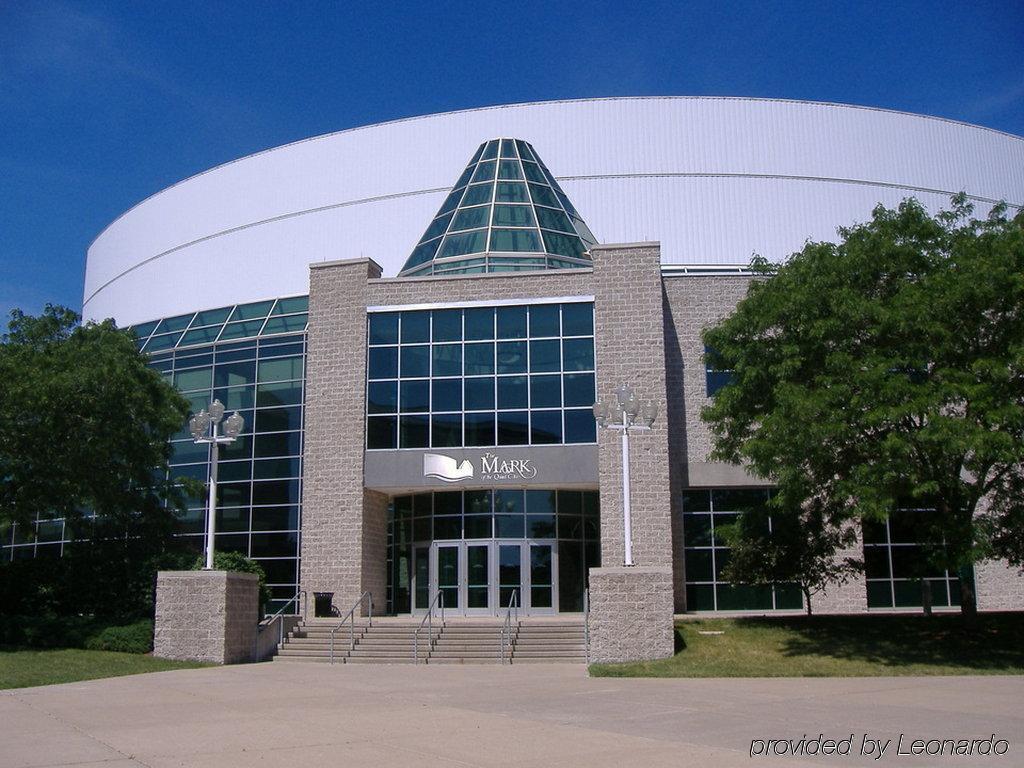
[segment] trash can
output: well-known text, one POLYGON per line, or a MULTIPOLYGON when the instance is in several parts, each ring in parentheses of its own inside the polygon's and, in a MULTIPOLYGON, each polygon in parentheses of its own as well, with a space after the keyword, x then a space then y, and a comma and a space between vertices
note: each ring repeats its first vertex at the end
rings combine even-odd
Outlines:
POLYGON ((315 617, 330 617, 332 614, 332 608, 333 592, 314 592, 315 606, 315 617))

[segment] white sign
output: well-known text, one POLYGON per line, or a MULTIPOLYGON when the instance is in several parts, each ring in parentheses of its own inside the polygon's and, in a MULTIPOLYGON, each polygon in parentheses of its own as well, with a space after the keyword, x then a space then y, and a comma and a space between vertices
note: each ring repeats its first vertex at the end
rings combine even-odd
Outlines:
MULTIPOLYGON (((537 476, 537 469, 530 458, 503 458, 488 451, 479 458, 481 480, 498 481, 528 480, 537 476)), ((425 453, 423 457, 423 477, 434 478, 451 483, 474 478, 476 473, 473 460, 467 459, 460 460, 443 454, 425 453)))

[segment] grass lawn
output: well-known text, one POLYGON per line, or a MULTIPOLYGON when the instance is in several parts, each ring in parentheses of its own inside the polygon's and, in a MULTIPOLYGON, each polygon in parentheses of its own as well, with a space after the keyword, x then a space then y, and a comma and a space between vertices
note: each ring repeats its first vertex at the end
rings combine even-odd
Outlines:
POLYGON ((786 677, 998 674, 1024 675, 1024 613, 981 614, 972 628, 965 625, 960 615, 877 615, 846 617, 832 616, 722 619, 716 618, 685 620, 676 623, 676 653, 672 658, 650 662, 590 665, 593 676, 652 677, 786 677))
POLYGON ((0 647, 0 689, 19 688, 160 671, 207 666, 199 663, 173 661, 155 658, 150 655, 75 649, 32 649, 0 647))

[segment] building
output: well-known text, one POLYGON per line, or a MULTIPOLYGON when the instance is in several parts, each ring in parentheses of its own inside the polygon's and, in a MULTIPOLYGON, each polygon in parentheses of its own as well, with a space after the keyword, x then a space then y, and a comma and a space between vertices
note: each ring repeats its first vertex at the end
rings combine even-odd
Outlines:
MULTIPOLYGON (((214 397, 245 415, 248 435, 221 454, 217 548, 239 550, 263 562, 279 601, 307 591, 329 591, 344 611, 367 589, 394 614, 423 612, 440 592, 449 612, 496 615, 515 597, 527 613, 580 612, 589 585, 596 632, 612 637, 623 624, 662 626, 673 611, 800 610, 799 590, 725 584, 719 574, 726 552, 714 528, 771 491, 740 469, 707 461, 711 441, 698 412, 724 376, 703 366, 700 329, 731 311, 751 280, 743 267, 754 253, 779 261, 811 239, 833 238, 836 227, 868 219, 872 208, 914 196, 933 211, 963 190, 982 213, 998 201, 1024 206, 1024 138, 953 121, 847 105, 729 98, 635 98, 510 105, 414 118, 311 138, 225 164, 174 185, 135 206, 106 228, 89 248, 83 315, 134 326, 145 352, 201 409, 214 397), (651 430, 632 436, 632 568, 625 568, 620 436, 596 427, 590 405, 625 384, 659 409, 651 430)), ((920 586, 907 577, 917 547, 909 511, 863 536, 867 576, 815 599, 816 612, 901 608, 920 603, 920 586)), ((1000 563, 985 563, 973 573, 981 609, 1024 607, 1024 581, 1000 563)), ((204 478, 209 457, 183 433, 175 443, 174 473, 204 478)), ((14 557, 62 541, 51 521, 4 544, 14 557)), ((935 573, 934 604, 956 605, 958 574, 935 573)), ((205 512, 199 506, 182 520, 183 534, 202 547, 205 512)), ((663 653, 667 636, 660 629, 638 639, 648 655, 663 653)))

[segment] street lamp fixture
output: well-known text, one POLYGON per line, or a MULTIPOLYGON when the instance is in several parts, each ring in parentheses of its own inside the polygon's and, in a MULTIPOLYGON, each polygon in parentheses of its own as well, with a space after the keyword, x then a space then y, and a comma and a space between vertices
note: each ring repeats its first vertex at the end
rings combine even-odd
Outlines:
POLYGON ((219 445, 233 443, 245 427, 244 418, 236 411, 224 421, 224 434, 219 434, 219 426, 224 416, 225 408, 219 400, 215 399, 210 405, 208 411, 204 409, 190 419, 189 428, 196 444, 211 444, 211 453, 207 518, 206 549, 206 570, 213 570, 216 504, 216 493, 219 445))
POLYGON ((610 402, 599 399, 592 408, 598 427, 621 431, 624 544, 624 565, 634 566, 632 552, 629 451, 629 435, 631 431, 636 432, 650 431, 658 415, 658 405, 651 401, 643 403, 632 388, 628 384, 624 384, 616 390, 614 402, 610 402))

